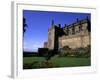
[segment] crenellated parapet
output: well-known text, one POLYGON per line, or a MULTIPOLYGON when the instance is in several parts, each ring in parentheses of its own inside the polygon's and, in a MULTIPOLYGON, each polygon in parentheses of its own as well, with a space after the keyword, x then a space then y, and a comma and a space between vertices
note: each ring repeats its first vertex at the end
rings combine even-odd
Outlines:
POLYGON ((82 32, 86 32, 86 31, 90 32, 90 26, 91 28, 90 21, 88 19, 80 20, 77 19, 77 22, 73 23, 69 25, 65 25, 63 28, 63 30, 67 36, 72 35, 76 35, 81 33, 82 32))
POLYGON ((52 22, 52 26, 49 30, 48 28, 48 49, 57 50, 60 48, 65 47, 63 46, 68 46, 72 48, 82 47, 86 47, 88 44, 89 46, 91 41, 90 40, 91 27, 90 22, 88 18, 81 20, 80 20, 77 18, 75 22, 71 24, 67 25, 66 23, 62 28, 61 24, 55 25, 53 19, 52 22))

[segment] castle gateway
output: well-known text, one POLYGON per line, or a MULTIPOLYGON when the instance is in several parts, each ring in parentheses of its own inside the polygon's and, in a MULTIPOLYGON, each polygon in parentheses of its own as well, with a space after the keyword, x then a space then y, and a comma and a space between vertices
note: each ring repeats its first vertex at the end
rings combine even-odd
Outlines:
POLYGON ((57 50, 64 47, 65 46, 67 46, 73 49, 77 48, 81 48, 81 47, 83 48, 88 46, 88 44, 89 46, 91 42, 90 38, 91 40, 90 36, 91 32, 91 28, 90 21, 88 18, 81 20, 79 20, 77 18, 76 22, 73 23, 69 25, 64 24, 66 25, 63 27, 62 28, 60 24, 56 25, 55 25, 53 20, 52 22, 52 26, 48 31, 48 40, 47 44, 44 45, 50 50, 57 50))

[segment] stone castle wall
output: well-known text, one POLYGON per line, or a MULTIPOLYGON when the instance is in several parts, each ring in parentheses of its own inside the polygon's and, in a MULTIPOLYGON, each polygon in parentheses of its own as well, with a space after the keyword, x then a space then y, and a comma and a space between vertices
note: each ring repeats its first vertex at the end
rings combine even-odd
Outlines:
POLYGON ((58 51, 59 48, 63 48, 65 46, 70 46, 68 47, 73 48, 88 47, 86 46, 90 45, 91 40, 89 39, 91 39, 90 35, 91 31, 91 27, 90 22, 88 19, 83 19, 85 20, 76 20, 78 21, 69 25, 64 24, 66 25, 65 26, 61 28, 61 27, 59 24, 58 26, 54 25, 54 21, 52 24, 52 26, 48 31, 48 40, 47 45, 48 49, 53 50, 57 49, 58 51))
POLYGON ((59 37, 59 48, 63 48, 64 46, 68 46, 73 49, 75 48, 86 47, 91 44, 89 43, 91 42, 90 39, 90 34, 84 34, 86 35, 82 35, 70 36, 65 36, 59 37))
POLYGON ((48 34, 48 47, 50 50, 54 49, 54 44, 55 40, 54 42, 55 38, 55 29, 49 29, 48 34))

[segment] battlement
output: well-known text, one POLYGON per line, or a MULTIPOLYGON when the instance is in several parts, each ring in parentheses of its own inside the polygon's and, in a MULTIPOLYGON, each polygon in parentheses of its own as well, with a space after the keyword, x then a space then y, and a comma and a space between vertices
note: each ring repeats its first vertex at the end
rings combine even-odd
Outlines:
POLYGON ((71 24, 64 27, 63 28, 63 32, 64 30, 65 34, 69 36, 70 35, 76 35, 82 32, 82 31, 86 31, 86 29, 89 33, 91 31, 90 28, 91 27, 90 22, 88 19, 83 19, 85 20, 79 20, 76 22, 71 24))
POLYGON ((62 27, 60 24, 56 25, 55 25, 53 20, 52 22, 52 26, 48 31, 48 42, 47 45, 48 43, 48 48, 54 50, 59 50, 57 49, 61 48, 65 46, 68 46, 72 48, 83 47, 85 47, 90 44, 90 39, 91 27, 90 22, 88 18, 82 20, 78 20, 78 18, 74 23, 67 25, 66 23, 65 26, 62 27))

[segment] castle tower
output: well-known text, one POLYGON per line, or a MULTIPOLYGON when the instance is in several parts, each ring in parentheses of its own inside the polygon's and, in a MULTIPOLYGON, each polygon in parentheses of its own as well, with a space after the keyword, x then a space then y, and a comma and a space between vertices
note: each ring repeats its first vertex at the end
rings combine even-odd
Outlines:
POLYGON ((55 25, 54 24, 54 20, 52 20, 52 29, 55 25))
POLYGON ((55 46, 54 43, 55 45, 55 29, 54 20, 52 20, 52 26, 48 31, 48 47, 50 50, 54 50, 55 46))
POLYGON ((53 19, 52 22, 52 26, 48 31, 48 46, 49 50, 56 50, 57 51, 59 46, 58 39, 63 33, 63 31, 61 27, 61 24, 58 24, 58 26, 55 25, 53 19))
POLYGON ((78 17, 76 22, 66 26, 65 24, 65 27, 63 29, 65 33, 66 34, 60 37, 59 38, 59 44, 60 44, 59 48, 63 48, 64 46, 68 46, 73 49, 77 48, 81 48, 82 47, 83 48, 89 46, 87 45, 91 45, 91 23, 89 19, 88 18, 80 20, 78 20, 78 17), (67 34, 68 32, 68 36, 67 34))

